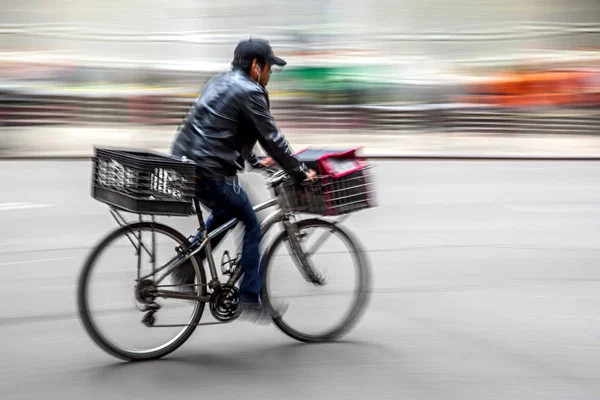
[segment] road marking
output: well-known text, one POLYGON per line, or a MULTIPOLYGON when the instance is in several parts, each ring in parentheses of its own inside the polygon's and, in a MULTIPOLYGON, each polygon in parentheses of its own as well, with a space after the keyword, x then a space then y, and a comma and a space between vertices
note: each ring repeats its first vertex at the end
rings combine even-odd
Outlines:
POLYGON ((510 210, 518 212, 543 213, 579 213, 594 212, 592 213, 600 212, 600 205, 578 205, 578 204, 558 206, 559 205, 513 205, 507 204, 503 206, 510 210))
POLYGON ((4 246, 17 244, 24 243, 24 241, 14 241, 10 242, 4 242, 0 243, 0 246, 4 246))
POLYGON ((76 258, 74 257, 65 257, 63 258, 59 258, 41 259, 33 260, 19 261, 4 263, 0 263, 0 266, 16 265, 23 264, 34 263, 38 263, 54 261, 58 261, 71 260, 76 258))
POLYGON ((38 204, 23 202, 10 202, 8 203, 0 203, 0 211, 5 211, 18 210, 38 208, 52 207, 54 205, 48 204, 38 204))

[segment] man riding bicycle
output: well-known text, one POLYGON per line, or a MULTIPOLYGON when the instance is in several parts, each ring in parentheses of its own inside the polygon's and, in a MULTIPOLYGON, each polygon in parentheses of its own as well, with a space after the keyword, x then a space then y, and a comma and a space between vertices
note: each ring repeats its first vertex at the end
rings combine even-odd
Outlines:
MULTIPOLYGON (((172 154, 194 161, 198 166, 199 178, 196 185, 196 195, 201 203, 212 211, 205 225, 209 233, 235 217, 245 225, 241 262, 241 269, 244 275, 240 287, 240 309, 260 312, 262 308, 260 297, 262 289, 259 248, 262 237, 257 217, 245 192, 239 185, 236 173, 244 169, 244 162, 249 161, 254 167, 267 166, 265 162, 260 163, 252 151, 257 141, 268 155, 298 182, 315 179, 316 173, 295 158, 285 138, 278 129, 270 112, 268 93, 265 89, 270 79, 271 67, 275 65, 282 67, 286 65, 285 61, 275 56, 268 42, 261 39, 250 39, 239 43, 235 50, 231 70, 212 79, 208 82, 181 125, 172 147, 172 154)), ((179 284, 194 284, 194 272, 189 263, 174 272, 179 284)), ((223 234, 211 241, 214 248, 223 238, 223 234)))

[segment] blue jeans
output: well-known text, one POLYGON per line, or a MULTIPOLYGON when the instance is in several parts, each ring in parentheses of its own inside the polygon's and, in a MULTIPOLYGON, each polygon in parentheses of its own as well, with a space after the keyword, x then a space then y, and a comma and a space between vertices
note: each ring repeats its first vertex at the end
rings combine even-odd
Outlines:
MULTIPOLYGON (((233 218, 237 219, 245 225, 241 262, 241 270, 244 275, 240 287, 240 293, 241 301, 248 302, 258 302, 262 289, 262 283, 260 269, 260 243, 262 239, 260 228, 256 214, 245 192, 239 185, 237 177, 230 177, 217 180, 203 178, 196 184, 196 196, 201 203, 212 211, 206 223, 208 234, 233 218)), ((210 241, 214 249, 226 234, 221 234, 210 241)))

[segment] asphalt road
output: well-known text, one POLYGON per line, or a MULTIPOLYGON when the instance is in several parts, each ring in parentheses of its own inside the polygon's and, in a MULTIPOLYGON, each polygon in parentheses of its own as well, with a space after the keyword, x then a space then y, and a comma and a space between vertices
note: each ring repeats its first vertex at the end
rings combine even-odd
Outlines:
MULTIPOLYGON (((345 225, 360 235, 373 267, 373 299, 361 324, 340 343, 302 346, 273 328, 242 323, 200 328, 182 348, 163 360, 139 364, 123 363, 105 354, 88 339, 77 318, 75 304, 76 280, 83 260, 93 245, 115 225, 105 206, 90 199, 90 165, 86 162, 4 162, 0 162, 0 346, 0 399, 145 399, 229 396, 233 398, 294 399, 554 399, 600 399, 600 267, 600 162, 381 162, 377 170, 380 207, 354 215, 345 225)), ((194 220, 176 218, 166 222, 187 233, 194 231, 194 220)))

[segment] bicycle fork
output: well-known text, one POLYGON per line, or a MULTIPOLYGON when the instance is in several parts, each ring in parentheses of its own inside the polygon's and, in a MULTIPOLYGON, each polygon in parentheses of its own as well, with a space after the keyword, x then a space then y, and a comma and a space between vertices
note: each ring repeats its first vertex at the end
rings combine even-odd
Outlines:
POLYGON ((301 239, 306 235, 300 232, 297 225, 288 221, 283 221, 284 226, 287 233, 287 237, 288 239, 286 244, 292 256, 294 263, 305 280, 316 285, 323 285, 325 282, 324 276, 316 272, 301 245, 301 239))

